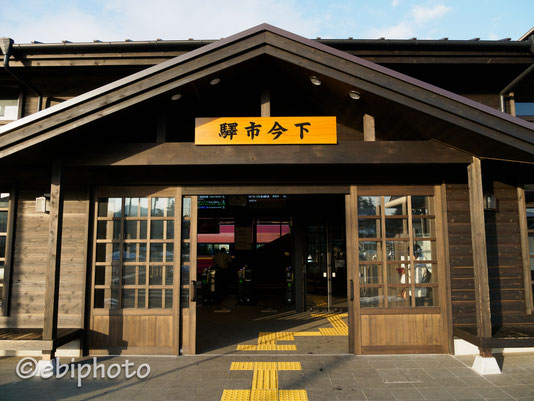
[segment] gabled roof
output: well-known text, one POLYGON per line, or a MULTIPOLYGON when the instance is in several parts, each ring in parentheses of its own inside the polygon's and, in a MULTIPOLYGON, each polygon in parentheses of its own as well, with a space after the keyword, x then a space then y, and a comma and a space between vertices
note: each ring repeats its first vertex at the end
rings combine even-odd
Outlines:
POLYGON ((418 110, 529 154, 534 156, 534 125, 466 98, 341 51, 269 25, 262 24, 227 38, 212 43, 59 104, 6 125, 0 128, 0 158, 14 153, 135 104, 176 89, 183 85, 263 54, 277 57, 349 84, 366 91, 412 107, 418 110))

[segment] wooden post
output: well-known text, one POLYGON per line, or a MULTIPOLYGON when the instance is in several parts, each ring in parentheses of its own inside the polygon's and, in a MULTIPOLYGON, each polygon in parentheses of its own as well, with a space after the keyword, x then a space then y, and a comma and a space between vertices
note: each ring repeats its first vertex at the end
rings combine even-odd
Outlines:
POLYGON ((363 119, 364 141, 376 141, 375 130, 375 120, 373 116, 366 114, 364 114, 363 119))
POLYGON ((517 187, 518 205, 521 246, 525 296, 525 306, 527 314, 532 314, 533 302, 533 298, 531 282, 530 254, 529 247, 528 231, 526 211, 525 189, 521 187, 517 187))
MULTIPOLYGON (((62 170, 60 162, 56 161, 52 168, 50 196, 49 233, 47 258, 46 279, 44 311, 43 336, 43 340, 55 340, 57 337, 58 307, 60 276, 61 240, 63 205, 61 182, 62 170)), ((53 349, 48 352, 43 354, 43 359, 54 359, 55 350, 53 349)))
MULTIPOLYGON (((470 202, 471 231, 472 239, 473 259, 475 290, 477 333, 478 336, 488 338, 492 336, 488 272, 487 252, 485 226, 484 213, 484 205, 482 179, 481 162, 479 158, 473 157, 473 161, 468 167, 469 196, 470 202)), ((487 356, 488 352, 481 349, 481 355, 487 356)))
POLYGON ((510 113, 512 116, 516 116, 515 96, 515 95, 512 91, 509 95, 509 99, 510 113))
POLYGON ((270 103, 270 92, 266 89, 262 91, 261 98, 261 117, 269 117, 271 116, 270 103))

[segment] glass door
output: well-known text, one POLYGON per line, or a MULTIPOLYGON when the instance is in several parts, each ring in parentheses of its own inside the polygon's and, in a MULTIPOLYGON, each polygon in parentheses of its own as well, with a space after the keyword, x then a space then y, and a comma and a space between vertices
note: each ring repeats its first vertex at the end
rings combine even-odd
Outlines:
POLYGON ((332 222, 322 221, 308 224, 306 228, 305 264, 306 306, 308 310, 330 311, 347 310, 347 274, 345 248, 345 229, 343 224, 339 222, 332 222))

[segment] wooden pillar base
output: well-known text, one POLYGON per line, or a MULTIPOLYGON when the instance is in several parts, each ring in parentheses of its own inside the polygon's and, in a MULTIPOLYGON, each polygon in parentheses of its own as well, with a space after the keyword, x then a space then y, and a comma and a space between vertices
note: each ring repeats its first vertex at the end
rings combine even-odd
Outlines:
POLYGON ((476 372, 482 375, 493 374, 502 374, 501 370, 495 358, 493 357, 484 357, 480 355, 477 355, 473 364, 472 369, 476 372))

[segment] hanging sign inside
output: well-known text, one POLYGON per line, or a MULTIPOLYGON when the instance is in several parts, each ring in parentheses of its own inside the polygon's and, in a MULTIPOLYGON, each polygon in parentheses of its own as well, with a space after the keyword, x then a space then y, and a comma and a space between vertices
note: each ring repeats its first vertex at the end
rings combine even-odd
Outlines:
POLYGON ((209 118, 195 118, 195 145, 250 145, 285 144, 337 144, 336 117, 231 117, 209 118))

